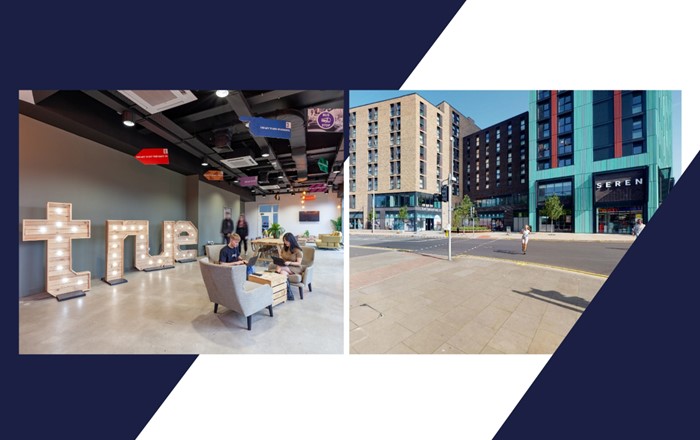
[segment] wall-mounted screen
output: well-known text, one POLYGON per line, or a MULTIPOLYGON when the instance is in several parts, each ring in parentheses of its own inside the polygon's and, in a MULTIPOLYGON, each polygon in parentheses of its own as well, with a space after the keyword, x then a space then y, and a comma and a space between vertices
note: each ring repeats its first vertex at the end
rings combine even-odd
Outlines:
POLYGON ((299 222, 319 222, 319 211, 299 211, 299 222))

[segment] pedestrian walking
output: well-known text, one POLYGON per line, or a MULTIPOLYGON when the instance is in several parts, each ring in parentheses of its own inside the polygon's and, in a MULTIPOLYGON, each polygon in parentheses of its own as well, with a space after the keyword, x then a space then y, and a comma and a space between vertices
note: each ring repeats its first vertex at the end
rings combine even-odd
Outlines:
POLYGON ((521 230, 522 236, 522 250, 524 256, 526 254, 529 238, 530 233, 532 228, 528 225, 524 225, 526 226, 521 230))
POLYGON ((632 235, 636 237, 638 237, 641 233, 645 227, 645 224, 643 223, 641 218, 637 218, 636 222, 632 230, 632 235))

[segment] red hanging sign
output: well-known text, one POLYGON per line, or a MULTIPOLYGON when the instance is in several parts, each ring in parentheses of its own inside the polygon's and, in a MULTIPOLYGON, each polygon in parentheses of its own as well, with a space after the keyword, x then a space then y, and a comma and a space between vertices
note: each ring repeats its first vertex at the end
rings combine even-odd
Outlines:
POLYGON ((142 150, 134 157, 138 160, 145 165, 154 165, 169 164, 168 148, 147 148, 142 150))

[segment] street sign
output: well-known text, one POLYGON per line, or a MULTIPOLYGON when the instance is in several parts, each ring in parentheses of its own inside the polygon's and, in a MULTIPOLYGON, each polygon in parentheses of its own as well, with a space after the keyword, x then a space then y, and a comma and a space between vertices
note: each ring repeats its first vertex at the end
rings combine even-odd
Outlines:
POLYGON ((208 171, 204 173, 204 177, 208 180, 221 181, 225 180, 224 179, 223 171, 217 170, 208 170, 208 171))
POLYGON ((142 150, 134 157, 138 160, 145 165, 154 165, 169 164, 168 148, 147 148, 142 150))
POLYGON ((291 139, 291 122, 283 120, 261 118, 257 117, 248 117, 242 116, 239 120, 246 121, 249 123, 248 127, 251 134, 258 137, 266 137, 286 139, 291 139))
POLYGON ((327 173, 328 171, 328 163, 327 159, 323 158, 319 158, 317 163, 319 168, 322 172, 327 173))

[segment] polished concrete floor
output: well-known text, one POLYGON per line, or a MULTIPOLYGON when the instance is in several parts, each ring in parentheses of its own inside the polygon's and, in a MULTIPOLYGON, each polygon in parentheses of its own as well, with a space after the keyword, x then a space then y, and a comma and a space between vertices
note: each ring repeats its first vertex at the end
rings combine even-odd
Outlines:
POLYGON ((252 331, 247 331, 246 317, 220 306, 218 315, 213 313, 213 304, 209 301, 197 263, 176 264, 175 269, 153 272, 131 272, 126 275, 129 283, 110 286, 99 280, 92 280, 92 288, 85 297, 58 302, 46 293, 20 299, 19 310, 20 353, 62 353, 127 354, 138 353, 161 354, 247 353, 343 353, 343 251, 316 250, 313 291, 305 289, 303 301, 299 299, 298 290, 294 288, 296 300, 275 306, 273 318, 264 310, 252 316, 252 331))

